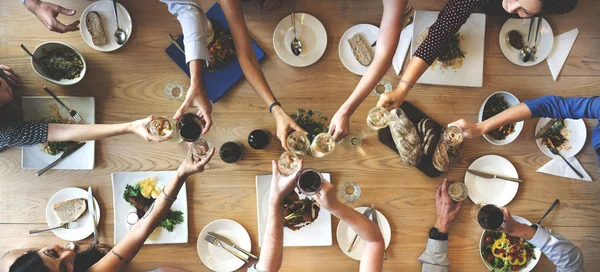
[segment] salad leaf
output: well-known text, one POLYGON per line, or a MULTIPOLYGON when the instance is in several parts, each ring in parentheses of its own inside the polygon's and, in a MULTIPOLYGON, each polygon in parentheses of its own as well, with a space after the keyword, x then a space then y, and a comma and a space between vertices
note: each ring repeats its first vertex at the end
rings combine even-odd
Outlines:
POLYGON ((184 220, 182 211, 177 210, 175 211, 170 211, 167 215, 165 219, 158 225, 162 227, 169 232, 173 232, 174 226, 178 224, 183 223, 184 220))

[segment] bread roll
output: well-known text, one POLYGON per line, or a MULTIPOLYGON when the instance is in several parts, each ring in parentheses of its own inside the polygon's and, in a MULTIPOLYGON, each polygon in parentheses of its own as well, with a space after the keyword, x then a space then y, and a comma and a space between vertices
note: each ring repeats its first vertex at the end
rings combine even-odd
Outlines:
POLYGON ((402 162, 409 166, 416 166, 420 161, 422 154, 421 140, 413 123, 408 118, 402 109, 398 108, 391 111, 391 117, 389 126, 394 142, 398 150, 402 162))

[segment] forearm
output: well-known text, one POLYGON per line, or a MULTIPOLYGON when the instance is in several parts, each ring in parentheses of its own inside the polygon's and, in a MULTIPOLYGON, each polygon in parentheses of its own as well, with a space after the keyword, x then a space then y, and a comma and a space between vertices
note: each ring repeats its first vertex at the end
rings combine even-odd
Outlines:
POLYGON ((190 71, 190 83, 191 89, 195 90, 199 90, 198 94, 204 98, 204 99, 208 99, 204 83, 204 66, 203 64, 204 60, 201 60, 198 59, 190 61, 189 65, 190 71))
POLYGON ((48 136, 47 138, 48 142, 63 141, 82 141, 97 140, 109 137, 125 134, 132 133, 131 123, 122 123, 118 124, 48 124, 48 136))
POLYGON ((502 126, 506 124, 510 124, 532 118, 532 113, 528 107, 523 103, 518 104, 518 105, 511 107, 496 115, 478 124, 482 130, 482 134, 486 133, 492 130, 502 126))
POLYGON ((559 272, 566 271, 570 272, 575 271, 583 271, 583 265, 584 263, 582 251, 575 245, 564 237, 540 226, 536 228, 523 224, 519 224, 516 229, 514 234, 511 235, 525 239, 533 245, 540 249, 552 263, 556 265, 559 272))
POLYGON ((376 224, 367 217, 347 206, 341 203, 336 207, 330 210, 331 213, 342 221, 349 225, 358 235, 362 240, 372 242, 376 242, 383 241, 383 239, 380 231, 376 224))
POLYGON ((397 88, 393 91, 402 93, 405 98, 411 89, 411 88, 406 82, 414 85, 420 77, 430 66, 427 62, 420 58, 415 55, 411 60, 407 66, 405 71, 401 78, 404 82, 399 82, 397 88))
POLYGON ((257 269, 271 272, 272 271, 278 271, 281 267, 283 255, 283 205, 283 201, 279 198, 270 199, 269 212, 267 218, 267 224, 265 229, 265 233, 262 246, 261 247, 261 257, 259 261, 256 265, 257 269))

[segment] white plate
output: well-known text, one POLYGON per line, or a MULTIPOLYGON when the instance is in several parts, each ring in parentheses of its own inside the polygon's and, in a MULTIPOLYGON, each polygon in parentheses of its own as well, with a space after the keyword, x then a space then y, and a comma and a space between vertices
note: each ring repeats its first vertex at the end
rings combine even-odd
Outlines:
MULTIPOLYGON (((91 219, 91 215, 87 206, 88 192, 85 190, 79 188, 69 187, 70 188, 65 188, 59 191, 52 196, 49 201, 46 208, 46 220, 49 227, 55 227, 60 223, 51 207, 57 203, 77 198, 81 198, 85 199, 86 205, 86 210, 81 217, 76 220, 78 227, 73 229, 56 229, 51 231, 59 238, 68 241, 77 241, 82 240, 93 234, 93 227, 91 219)), ((96 215, 96 222, 99 223, 101 212, 98 203, 94 197, 94 203, 96 215)))
POLYGON ((318 19, 311 15, 306 13, 296 13, 296 30, 297 38, 302 44, 302 51, 300 55, 296 56, 292 53, 290 45, 294 38, 293 29, 291 21, 291 14, 281 20, 274 30, 273 39, 274 49, 281 60, 290 65, 296 67, 305 67, 313 64, 321 58, 324 53, 327 46, 327 34, 323 25, 318 19))
MULTIPOLYGON (((517 19, 511 18, 506 21, 502 27, 499 36, 499 41, 500 47, 505 57, 513 63, 520 66, 532 66, 540 63, 549 55, 553 45, 554 37, 552 29, 547 21, 542 18, 542 22, 539 30, 537 46, 536 45, 537 52, 533 60, 525 63, 520 60, 519 55, 520 50, 514 48, 508 43, 507 33, 513 30, 519 31, 523 37, 525 44, 527 41, 527 34, 529 30, 530 19, 517 19)), ((536 25, 533 24, 530 44, 533 45, 535 36, 534 32, 536 25)))
MULTIPOLYGON (((484 45, 486 18, 484 14, 476 13, 472 13, 465 23, 459 30, 463 38, 460 43, 461 49, 465 54, 462 67, 458 69, 448 68, 441 68, 439 63, 428 68, 422 76, 418 79, 417 83, 427 84, 444 85, 475 87, 483 87, 483 81, 484 45)), ((438 18, 439 12, 416 10, 414 17, 414 22, 413 39, 411 49, 411 58, 414 53, 427 35, 426 29, 432 25, 438 18)))
MULTIPOLYGON (((134 207, 124 200, 123 196, 124 190, 127 184, 134 185, 138 182, 146 178, 155 178, 158 185, 166 186, 176 176, 176 171, 149 171, 147 172, 118 172, 112 173, 113 206, 114 208, 114 244, 116 244, 125 236, 128 231, 126 220, 126 216, 134 207)), ((178 210, 183 212, 184 222, 175 226, 173 232, 169 232, 162 228, 160 228, 156 231, 146 240, 144 244, 167 244, 188 243, 188 214, 186 186, 184 185, 177 196, 176 200, 172 205, 171 210, 178 210)))
MULTIPOLYGON (((503 91, 499 91, 492 94, 484 101, 480 108, 478 116, 478 122, 482 122, 483 116, 483 112, 488 101, 493 97, 497 95, 502 96, 509 107, 517 106, 520 102, 517 97, 512 94, 508 92, 503 91)), ((523 127, 524 121, 520 121, 515 123, 514 132, 506 136, 504 140, 498 140, 490 136, 486 133, 482 135, 486 140, 494 145, 499 145, 499 146, 508 144, 512 142, 517 138, 521 131, 523 127)))
MULTIPOLYGON (((539 261, 541 257, 541 249, 537 247, 535 248, 534 248, 533 252, 536 258, 535 259, 531 258, 527 263, 527 265, 519 270, 517 271, 524 272, 528 272, 532 270, 536 266, 539 261)), ((484 243, 485 233, 488 231, 483 231, 480 240, 480 244, 479 249, 480 255, 485 266, 491 271, 492 267, 482 254, 481 254, 484 243)), ((514 220, 520 223, 531 225, 531 222, 526 219, 523 218, 518 216, 512 216, 514 220)))
MULTIPOLYGON (((568 144, 571 148, 568 150, 560 150, 560 153, 563 157, 568 158, 572 157, 578 154, 582 149, 585 143, 587 135, 587 130, 584 121, 581 119, 564 119, 564 128, 568 132, 568 136, 564 138, 568 139, 568 144)), ((560 156, 555 155, 550 152, 546 145, 542 145, 542 139, 540 138, 536 140, 536 144, 543 153, 549 157, 554 158, 560 159, 560 156)), ((535 132, 540 131, 543 126, 549 122, 551 118, 540 118, 536 126, 535 132)))
MULTIPOLYGON (((513 200, 517 193, 519 185, 517 182, 508 181, 500 179, 488 179, 476 176, 467 172, 464 179, 465 185, 467 186, 469 198, 475 203, 484 203, 493 204, 501 207, 505 206, 513 200)), ((509 160, 497 155, 486 155, 477 159, 470 165, 468 169, 515 178, 519 177, 516 169, 509 160)))
MULTIPOLYGON (((59 113, 62 117, 70 117, 69 113, 55 100, 49 96, 31 96, 29 97, 22 97, 22 108, 24 111, 24 121, 40 121, 45 119, 50 116, 50 104, 58 105, 59 113)), ((94 165, 94 155, 95 141, 87 141, 85 145, 75 152, 57 164, 53 169, 93 169, 94 165)), ((55 156, 50 155, 43 151, 43 146, 41 144, 22 148, 22 168, 42 169, 59 158, 62 153, 55 156)), ((81 116, 85 123, 95 124, 95 101, 94 97, 82 97, 60 96, 58 97, 70 108, 77 111, 81 116)))
POLYGON ((117 2, 118 19, 120 28, 124 30, 127 34, 127 39, 124 44, 120 45, 116 43, 114 36, 115 31, 117 30, 117 26, 114 14, 113 3, 112 1, 96 1, 87 7, 82 14, 80 21, 80 30, 83 40, 92 48, 104 52, 108 52, 116 50, 123 46, 128 41, 131 36, 132 30, 132 20, 130 15, 123 5, 117 2), (94 11, 98 13, 102 22, 103 27, 108 40, 107 44, 97 46, 93 44, 91 35, 87 29, 86 20, 87 14, 92 11, 94 11))
POLYGON ((369 66, 364 66, 358 62, 354 56, 353 52, 349 43, 348 40, 352 38, 355 34, 360 33, 363 39, 371 50, 372 55, 374 58, 376 47, 370 47, 371 44, 377 40, 379 29, 378 27, 370 24, 358 24, 348 29, 342 36, 338 47, 338 51, 340 59, 343 65, 351 72, 358 75, 364 75, 368 67, 369 66))
MULTIPOLYGON (((336 233, 338 244, 342 252, 351 258, 360 262, 363 251, 364 245, 364 241, 359 238, 356 241, 352 251, 348 254, 347 250, 355 236, 356 232, 350 228, 348 224, 346 224, 344 220, 339 222, 336 233)), ((391 230, 390 225, 388 221, 384 215, 378 210, 377 215, 379 227, 383 236, 385 244, 385 248, 387 249, 391 241, 391 230)), ((368 207, 358 207, 354 209, 362 214, 368 207)))
MULTIPOLYGON (((219 219, 210 223, 202 229, 197 241, 197 252, 203 264, 213 271, 226 272, 235 271, 244 265, 245 263, 224 249, 209 243, 205 240, 205 236, 210 232, 213 232, 224 237, 228 238, 231 242, 247 251, 251 252, 251 240, 247 231, 242 225, 235 221, 228 219, 219 219)), ((247 256, 242 253, 241 252, 242 256, 247 256)))
MULTIPOLYGON (((317 219, 309 225, 305 226, 299 230, 293 231, 285 227, 284 228, 284 246, 332 246, 332 233, 331 214, 325 209, 321 208, 317 219)), ((256 187, 258 218, 259 245, 262 245, 263 238, 265 234, 266 223, 269 204, 271 180, 272 175, 261 175, 256 177, 256 187)), ((330 180, 330 173, 322 173, 325 180, 330 180)), ((302 199, 306 196, 299 194, 300 198, 302 199)))

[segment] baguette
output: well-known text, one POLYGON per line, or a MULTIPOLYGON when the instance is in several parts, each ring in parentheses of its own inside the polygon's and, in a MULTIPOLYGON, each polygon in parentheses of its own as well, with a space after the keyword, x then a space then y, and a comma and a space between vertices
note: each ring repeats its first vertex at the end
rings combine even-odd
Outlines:
POLYGON ((86 19, 86 26, 88 31, 92 37, 92 41, 94 45, 103 45, 107 44, 107 37, 103 27, 101 19, 98 13, 92 11, 87 14, 86 19))
POLYGON ((352 49, 354 55, 358 62, 362 65, 366 66, 370 65, 372 61, 372 57, 371 52, 368 45, 365 42, 360 35, 361 34, 355 34, 352 38, 348 40, 349 43, 352 49))
POLYGON ((83 198, 72 199, 54 204, 52 208, 61 225, 62 224, 74 221, 78 219, 87 209, 86 200, 83 198))

